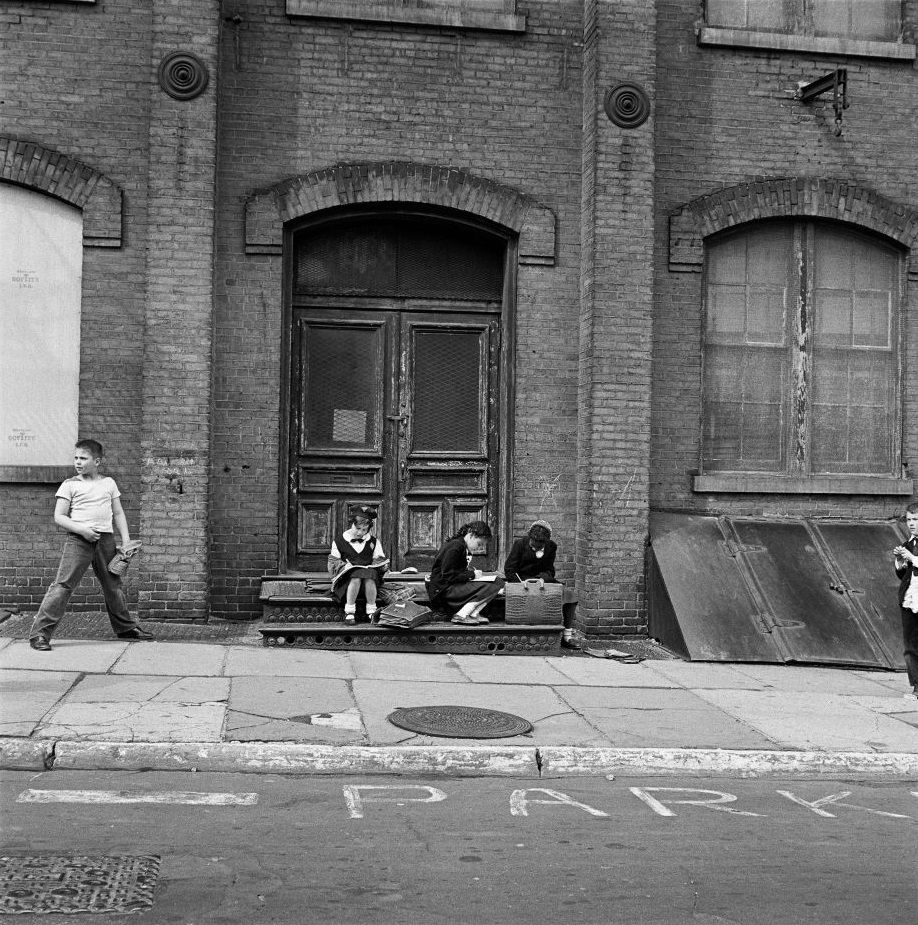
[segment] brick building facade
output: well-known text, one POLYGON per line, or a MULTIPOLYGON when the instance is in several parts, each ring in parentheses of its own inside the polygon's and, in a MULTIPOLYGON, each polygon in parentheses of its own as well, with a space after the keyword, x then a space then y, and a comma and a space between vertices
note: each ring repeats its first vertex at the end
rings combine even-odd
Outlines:
MULTIPOLYGON (((918 298, 909 259, 918 229, 914 143, 916 1, 872 3, 870 16, 825 17, 817 0, 752 7, 735 0, 430 0, 414 3, 367 0, 176 0, 51 2, 0 0, 0 181, 79 209, 82 232, 78 429, 103 442, 132 527, 146 546, 130 583, 142 618, 255 618, 261 579, 314 559, 351 499, 380 504, 405 562, 463 519, 482 512, 494 525, 502 550, 536 518, 550 520, 559 543, 559 577, 577 587, 579 628, 590 635, 646 632, 645 558, 651 511, 889 519, 913 494, 907 466, 918 441, 909 305, 918 298), (758 284, 758 259, 776 265, 781 244, 757 244, 760 228, 829 267, 847 242, 870 283, 828 284, 815 268, 801 292, 854 292, 848 330, 865 324, 873 340, 849 342, 845 402, 810 394, 812 355, 773 359, 775 343, 716 315, 711 301, 734 289, 757 306, 777 284, 758 284), (444 294, 433 277, 389 291, 380 271, 360 292, 321 287, 308 262, 349 230, 384 249, 437 239, 447 266, 461 248, 500 249, 499 292, 444 294), (480 346, 482 452, 452 446, 431 424, 429 453, 410 455, 421 425, 402 425, 421 405, 422 347, 448 335, 480 346), (331 377, 337 395, 348 391, 322 363, 307 371, 310 337, 336 331, 360 368, 378 334, 388 378, 372 408, 335 408, 334 428, 370 417, 365 445, 310 455, 315 389, 331 377), (719 348, 726 329, 742 366, 777 362, 794 394, 762 401, 723 399, 719 348), (797 88, 843 67, 848 103, 837 135, 832 92, 802 103, 797 88), (748 465, 756 416, 778 416, 778 456, 748 465), (857 362, 867 351, 889 388, 871 403, 858 397, 857 362), (863 446, 853 422, 883 412, 889 447, 863 446), (897 286, 883 283, 870 260, 895 267, 897 286), (819 430, 844 417, 846 437, 819 430), (865 292, 874 300, 866 322, 857 313, 865 292)), ((67 458, 20 466, 6 457, 0 485, 0 603, 34 610, 53 574, 58 538, 50 500, 67 458)), ((356 245, 335 251, 342 272, 354 269, 356 245)))

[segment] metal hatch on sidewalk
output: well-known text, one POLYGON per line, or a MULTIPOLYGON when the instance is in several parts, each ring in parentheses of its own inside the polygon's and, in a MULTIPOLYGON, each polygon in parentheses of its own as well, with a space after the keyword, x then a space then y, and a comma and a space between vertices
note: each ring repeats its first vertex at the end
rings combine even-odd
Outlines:
POLYGON ((656 513, 651 515, 651 542, 649 560, 649 615, 651 635, 694 660, 832 664, 884 668, 902 668, 900 624, 890 552, 902 539, 894 524, 887 522, 855 523, 798 518, 759 518, 656 513))

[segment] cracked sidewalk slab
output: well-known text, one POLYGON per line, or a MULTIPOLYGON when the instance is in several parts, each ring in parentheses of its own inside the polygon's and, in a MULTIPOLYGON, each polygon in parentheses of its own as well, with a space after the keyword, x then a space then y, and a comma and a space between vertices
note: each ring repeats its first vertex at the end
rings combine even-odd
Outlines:
POLYGON ((82 679, 36 728, 34 735, 42 738, 158 742, 221 741, 230 681, 224 678, 207 678, 123 676, 94 675, 82 679))
POLYGON ((366 740, 362 719, 347 682, 339 679, 319 679, 288 677, 269 678, 250 676, 232 677, 224 738, 235 741, 297 741, 334 744, 364 744, 366 740))
MULTIPOLYGON (((805 750, 844 751, 848 750, 905 753, 918 752, 918 729, 887 714, 860 704, 857 699, 833 694, 779 690, 754 691, 704 690, 694 693, 728 715, 757 730, 780 747, 805 750)), ((909 706, 913 707, 912 701, 899 701, 909 706)), ((881 698, 881 702, 888 703, 890 698, 881 698)))
POLYGON ((81 675, 70 672, 36 672, 24 670, 6 669, 0 671, 0 736, 30 736, 42 719, 66 694, 81 675))

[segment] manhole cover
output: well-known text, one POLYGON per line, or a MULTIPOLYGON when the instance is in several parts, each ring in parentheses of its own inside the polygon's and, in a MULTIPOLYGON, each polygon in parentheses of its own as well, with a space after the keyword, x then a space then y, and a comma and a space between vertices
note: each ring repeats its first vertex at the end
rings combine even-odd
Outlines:
POLYGON ((461 706, 428 706, 411 708, 398 708, 387 717, 389 721, 400 728, 427 735, 460 738, 502 738, 515 736, 532 731, 532 724, 518 716, 494 710, 461 706))
POLYGON ((156 856, 49 856, 0 857, 0 914, 123 913, 144 912, 152 906, 154 889, 159 875, 160 858, 156 856))

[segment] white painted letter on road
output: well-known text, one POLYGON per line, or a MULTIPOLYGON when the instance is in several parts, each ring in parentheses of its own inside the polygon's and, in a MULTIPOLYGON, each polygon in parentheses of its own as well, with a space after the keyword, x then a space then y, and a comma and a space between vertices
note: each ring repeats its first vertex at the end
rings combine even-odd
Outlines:
POLYGON ((813 801, 806 800, 789 791, 777 790, 776 792, 797 804, 808 808, 816 815, 827 818, 836 818, 836 815, 821 808, 825 805, 833 804, 845 807, 859 809, 869 813, 886 817, 908 819, 913 817, 901 814, 882 811, 847 803, 841 801, 851 795, 851 791, 843 791, 823 797, 813 801))
POLYGON ((512 816, 528 816, 528 807, 529 803, 548 805, 567 805, 575 807, 597 817, 607 817, 608 814, 583 803, 576 801, 563 792, 542 788, 515 789, 510 796, 510 808, 512 816), (526 796, 530 793, 543 793, 552 799, 531 799, 526 796))
POLYGON ((258 801, 258 794, 253 792, 231 793, 166 791, 52 790, 27 789, 16 798, 18 803, 75 803, 98 804, 139 804, 225 806, 255 806, 258 801))
POLYGON ((660 816, 673 817, 677 814, 668 808, 667 803, 675 805, 694 805, 738 815, 758 817, 762 814, 738 810, 722 804, 735 802, 738 797, 729 793, 706 789, 663 787, 643 788, 631 787, 630 791, 649 806, 660 816), (665 802, 654 797, 651 793, 696 794, 708 795, 709 799, 667 799, 665 802))
POLYGON ((434 787, 422 785, 345 785, 342 789, 349 813, 351 818, 364 818, 363 806, 365 802, 405 804, 407 802, 418 802, 427 803, 444 801, 447 797, 446 793, 434 787), (412 797, 398 796, 371 798, 365 798, 361 796, 361 791, 405 791, 408 790, 421 790, 427 793, 427 797, 412 797))

